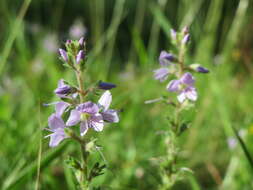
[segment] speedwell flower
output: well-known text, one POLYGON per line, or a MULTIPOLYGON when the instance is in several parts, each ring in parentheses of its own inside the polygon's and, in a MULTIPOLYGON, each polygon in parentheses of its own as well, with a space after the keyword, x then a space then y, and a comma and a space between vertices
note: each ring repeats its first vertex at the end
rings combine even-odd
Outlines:
POLYGON ((80 130, 81 136, 85 135, 87 132, 89 128, 93 128, 96 131, 102 131, 103 129, 104 124, 102 115, 99 112, 99 107, 94 103, 90 101, 86 102, 81 104, 71 111, 70 116, 66 123, 67 126, 72 126, 78 124, 80 121, 80 130))
POLYGON ((177 98, 180 103, 187 99, 194 101, 198 100, 197 99, 197 94, 196 90, 194 86, 195 81, 193 77, 190 73, 186 72, 179 80, 172 80, 167 86, 167 90, 173 92, 177 92, 178 94, 177 98))
POLYGON ((165 52, 167 51, 162 51, 160 54, 159 58, 159 62, 161 66, 162 67, 153 71, 154 73, 154 77, 155 79, 160 81, 161 82, 165 81, 168 77, 168 76, 170 73, 170 69, 167 67, 172 66, 171 62, 175 61, 175 56, 173 54, 169 53, 165 52))

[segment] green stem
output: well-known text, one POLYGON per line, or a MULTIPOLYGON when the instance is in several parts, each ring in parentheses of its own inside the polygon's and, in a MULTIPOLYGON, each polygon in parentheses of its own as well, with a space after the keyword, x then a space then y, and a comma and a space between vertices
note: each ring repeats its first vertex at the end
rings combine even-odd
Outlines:
MULTIPOLYGON (((88 175, 88 158, 89 154, 86 150, 86 144, 85 140, 76 135, 72 135, 74 136, 72 137, 80 143, 82 161, 83 165, 82 163, 83 172, 81 174, 81 178, 80 183, 79 181, 82 190, 86 190, 89 189, 88 180, 89 176, 88 175)), ((84 102, 85 96, 84 92, 85 92, 84 88, 83 73, 79 65, 75 64, 77 65, 77 67, 75 71, 76 77, 78 83, 79 89, 79 91, 78 91, 80 99, 80 103, 82 103, 84 102)))
POLYGON ((184 55, 185 51, 184 48, 185 50, 184 45, 180 45, 179 52, 178 62, 180 67, 179 66, 180 70, 180 75, 181 77, 184 71, 184 55))
POLYGON ((80 98, 80 103, 84 102, 84 97, 83 93, 80 93, 80 92, 84 92, 84 88, 82 74, 82 72, 79 67, 75 72, 76 73, 76 77, 78 84, 80 90, 79 94, 80 98))

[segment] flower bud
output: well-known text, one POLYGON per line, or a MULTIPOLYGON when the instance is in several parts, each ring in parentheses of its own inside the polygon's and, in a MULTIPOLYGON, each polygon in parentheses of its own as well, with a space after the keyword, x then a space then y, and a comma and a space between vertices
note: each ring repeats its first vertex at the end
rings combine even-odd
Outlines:
POLYGON ((59 53, 62 59, 66 62, 68 62, 68 56, 66 51, 62 49, 59 49, 59 53))
POLYGON ((67 85, 63 85, 65 86, 59 87, 56 89, 55 88, 55 92, 54 90, 55 94, 60 95, 64 95, 69 94, 72 90, 73 89, 69 86, 67 85))
POLYGON ((195 71, 201 73, 209 73, 209 70, 208 69, 203 67, 199 64, 191 64, 189 67, 195 71))
POLYGON ((68 40, 70 39, 66 40, 66 45, 68 45, 72 43, 72 40, 68 40))
POLYGON ((183 38, 182 40, 182 44, 187 44, 190 40, 190 34, 186 34, 183 38))
POLYGON ((84 37, 81 37, 78 42, 80 47, 83 47, 85 43, 84 37))
POLYGON ((85 55, 83 50, 80 50, 77 55, 76 58, 76 63, 79 64, 83 59, 84 61, 85 55))
POLYGON ((159 58, 159 60, 160 64, 164 66, 169 64, 168 63, 168 62, 172 62, 176 60, 175 56, 173 54, 169 53, 168 53, 165 51, 161 51, 159 58))
POLYGON ((116 87, 116 85, 111 83, 99 81, 98 86, 99 89, 105 90, 109 90, 116 87))

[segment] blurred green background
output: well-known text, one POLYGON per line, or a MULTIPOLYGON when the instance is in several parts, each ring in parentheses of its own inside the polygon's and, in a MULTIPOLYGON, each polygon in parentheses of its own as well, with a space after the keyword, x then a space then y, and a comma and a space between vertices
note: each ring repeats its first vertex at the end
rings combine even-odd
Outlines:
POLYGON ((90 133, 90 136, 96 136, 103 147, 102 151, 109 166, 105 175, 98 178, 93 184, 102 184, 102 189, 157 189, 160 181, 156 167, 150 162, 151 158, 165 154, 163 138, 157 133, 167 128, 166 116, 171 113, 166 106, 159 104, 144 105, 145 100, 156 98, 165 93, 165 85, 153 80, 152 71, 158 67, 158 57, 161 50, 171 48, 170 37, 170 28, 180 29, 188 24, 192 36, 187 59, 187 63, 200 63, 212 71, 207 75, 196 75, 199 98, 195 109, 186 116, 193 121, 189 130, 180 139, 181 158, 178 164, 191 168, 194 172, 175 185, 174 189, 179 190, 189 189, 198 190, 202 189, 243 190, 253 189, 253 171, 233 133, 231 126, 236 128, 253 156, 253 85, 252 81, 253 71, 253 0, 245 0, 107 0, 0 0, 0 143, 0 189, 27 189, 75 189, 75 181, 72 173, 63 162, 68 154, 75 155, 79 150, 76 144, 67 140, 58 147, 53 149, 48 147, 48 139, 42 138, 48 133, 42 130, 47 124, 47 117, 53 112, 53 107, 43 107, 42 104, 57 100, 53 93, 60 78, 74 81, 74 75, 63 67, 58 57, 57 50, 69 38, 78 38, 82 35, 86 36, 88 49, 88 68, 86 81, 95 82, 100 79, 116 83, 119 88, 112 90, 114 99, 113 106, 123 110, 120 123, 108 126, 103 133, 90 133))

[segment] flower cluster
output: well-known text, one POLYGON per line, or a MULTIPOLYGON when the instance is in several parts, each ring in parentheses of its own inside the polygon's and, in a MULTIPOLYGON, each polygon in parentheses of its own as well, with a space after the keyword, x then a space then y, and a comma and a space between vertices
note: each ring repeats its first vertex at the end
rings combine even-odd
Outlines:
POLYGON ((192 107, 193 103, 197 100, 198 96, 195 86, 195 79, 191 72, 203 73, 207 73, 210 71, 198 64, 185 65, 185 54, 190 40, 190 36, 188 27, 186 27, 180 32, 176 32, 175 30, 171 30, 171 35, 172 43, 175 47, 173 52, 162 51, 160 54, 159 59, 160 68, 154 70, 154 78, 162 82, 169 80, 166 87, 167 91, 171 92, 176 94, 178 100, 174 101, 169 97, 165 96, 152 100, 146 101, 146 103, 152 103, 160 101, 166 102, 168 106, 173 106, 172 113, 167 117, 169 126, 165 132, 164 131, 165 139, 166 155, 161 157, 156 160, 160 160, 157 162, 160 167, 161 182, 162 180, 161 189, 171 189, 176 182, 181 179, 185 171, 191 171, 189 168, 183 167, 180 168, 176 163, 180 154, 179 149, 177 146, 177 140, 181 134, 189 128, 190 122, 185 119, 183 110, 187 110, 192 107))
POLYGON ((59 49, 60 58, 63 62, 65 66, 72 68, 76 74, 79 86, 78 87, 71 85, 62 79, 59 80, 58 85, 54 92, 61 100, 57 102, 52 103, 55 107, 55 112, 48 119, 48 130, 52 132, 52 133, 46 137, 50 137, 50 141, 49 146, 53 147, 57 146, 60 142, 66 138, 72 137, 68 134, 68 130, 73 126, 79 125, 80 131, 80 135, 84 136, 90 128, 98 132, 102 131, 104 127, 105 123, 115 123, 119 122, 118 111, 114 109, 110 109, 110 105, 112 101, 112 96, 110 90, 116 87, 116 85, 110 83, 99 81, 96 85, 89 88, 85 90, 83 86, 82 71, 85 67, 85 42, 83 38, 78 41, 67 40, 66 45, 66 50, 62 49, 59 49), (87 95, 90 94, 93 98, 100 90, 105 90, 99 99, 97 103, 96 103, 91 100, 87 100, 87 95), (64 123, 64 117, 66 121, 64 123))
POLYGON ((154 78, 162 82, 166 80, 171 76, 175 76, 177 78, 170 81, 167 86, 167 91, 177 93, 177 98, 180 103, 182 103, 187 100, 192 101, 196 101, 198 96, 197 97, 197 92, 195 86, 195 80, 193 76, 190 72, 207 73, 210 71, 198 64, 192 64, 187 67, 184 63, 184 54, 186 50, 188 44, 190 40, 190 36, 188 27, 186 27, 179 33, 174 30, 171 30, 172 43, 177 47, 177 51, 178 55, 164 51, 160 52, 159 61, 161 68, 154 70, 154 78))

